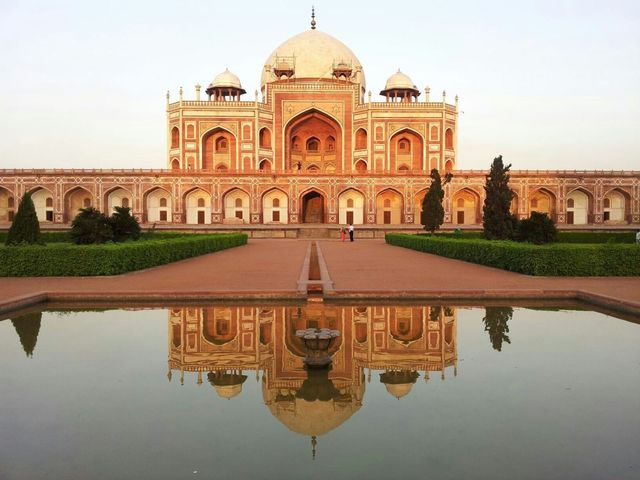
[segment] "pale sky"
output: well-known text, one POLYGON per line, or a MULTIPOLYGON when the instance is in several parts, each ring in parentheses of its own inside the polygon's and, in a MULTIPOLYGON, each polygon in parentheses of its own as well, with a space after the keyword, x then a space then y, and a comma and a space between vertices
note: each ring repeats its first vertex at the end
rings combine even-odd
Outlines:
MULTIPOLYGON (((315 0, 318 28, 348 45, 363 63, 368 86, 377 101, 386 79, 400 67, 422 91, 428 84, 436 101, 444 88, 450 101, 460 95, 458 168, 486 169, 495 155, 500 154, 517 169, 640 169, 640 0, 443 1, 353 1, 315 0)), ((0 0, 0 168, 166 168, 165 92, 170 90, 175 101, 179 87, 184 86, 186 100, 194 98, 194 84, 206 85, 226 67, 239 76, 250 100, 258 87, 262 66, 273 49, 290 37, 309 28, 310 5, 298 0, 265 1, 173 0, 137 1, 70 1, 0 0)))

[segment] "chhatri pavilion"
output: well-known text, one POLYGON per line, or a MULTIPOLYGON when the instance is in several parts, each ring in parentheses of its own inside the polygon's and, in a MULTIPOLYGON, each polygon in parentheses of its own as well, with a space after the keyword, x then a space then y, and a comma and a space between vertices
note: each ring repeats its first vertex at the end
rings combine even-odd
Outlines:
MULTIPOLYGON (((293 227, 305 224, 343 225, 350 223, 382 232, 386 226, 416 228, 420 222, 421 201, 431 181, 429 173, 432 168, 455 174, 452 183, 445 185, 445 226, 480 225, 486 172, 459 169, 457 154, 458 124, 458 99, 417 87, 412 78, 400 70, 391 75, 377 97, 367 88, 364 67, 354 53, 343 43, 318 29, 312 17, 311 28, 285 41, 270 53, 261 68, 261 88, 248 100, 240 79, 229 70, 219 73, 207 87, 195 86, 195 99, 187 99, 182 89, 174 102, 167 93, 167 152, 165 169, 0 169, 0 225, 10 223, 22 194, 31 191, 40 222, 54 226, 69 224, 81 207, 93 206, 109 214, 115 206, 129 206, 140 222, 162 228, 234 228, 261 231, 280 229, 281 236, 297 236, 293 227)), ((534 211, 547 212, 561 228, 570 225, 596 226, 640 224, 640 171, 520 171, 512 171, 513 211, 522 219, 534 211)))

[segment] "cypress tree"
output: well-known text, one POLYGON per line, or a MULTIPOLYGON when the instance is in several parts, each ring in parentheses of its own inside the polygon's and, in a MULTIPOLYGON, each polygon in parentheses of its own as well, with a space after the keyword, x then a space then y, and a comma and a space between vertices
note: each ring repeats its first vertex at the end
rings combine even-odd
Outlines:
POLYGON ((32 357, 37 341, 38 334, 40 329, 42 313, 40 312, 26 314, 11 320, 22 345, 24 351, 27 357, 32 357))
POLYGON ((22 198, 10 228, 6 241, 6 245, 33 244, 41 243, 40 238, 40 228, 34 204, 30 193, 25 193, 22 198))
POLYGON ((425 195, 422 203, 421 218, 421 223, 424 227, 424 229, 432 233, 436 230, 440 228, 444 221, 444 210, 442 203, 444 196, 443 186, 451 181, 452 177, 452 173, 447 173, 443 182, 437 169, 432 169, 430 175, 432 180, 431 185, 425 195))
POLYGON ((509 332, 508 321, 513 317, 513 308, 509 307, 485 307, 485 316, 483 319, 485 326, 485 331, 488 332, 493 348, 498 351, 501 351, 503 342, 511 343, 508 335, 506 334, 509 332))
POLYGON ((489 175, 486 176, 485 193, 485 197, 483 209, 483 234, 486 239, 493 240, 504 240, 513 238, 515 229, 516 219, 510 212, 511 204, 514 194, 509 185, 509 172, 511 164, 504 166, 501 154, 493 160, 489 175))

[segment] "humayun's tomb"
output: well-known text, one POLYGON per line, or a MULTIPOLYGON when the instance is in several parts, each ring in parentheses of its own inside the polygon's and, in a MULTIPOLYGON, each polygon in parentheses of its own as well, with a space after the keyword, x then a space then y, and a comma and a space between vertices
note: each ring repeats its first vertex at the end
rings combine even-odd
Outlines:
MULTIPOLYGON (((298 236, 303 224, 324 224, 324 228, 353 222, 361 232, 382 233, 388 228, 419 228, 421 201, 431 180, 428 173, 434 168, 455 174, 451 183, 445 186, 445 226, 480 225, 486 172, 457 168, 458 98, 448 103, 445 91, 434 98, 428 87, 421 91, 406 74, 399 71, 390 76, 380 94, 383 101, 373 101, 371 91, 367 91, 363 66, 353 52, 338 40, 316 29, 314 20, 310 29, 285 41, 268 56, 261 72, 261 89, 252 101, 241 100, 245 92, 238 77, 227 70, 216 76, 204 91, 196 84, 194 101, 185 99, 181 88, 178 100, 172 102, 167 92, 167 168, 154 170, 126 169, 8 169, 0 170, 0 223, 7 227, 24 192, 32 192, 39 220, 54 227, 69 224, 81 207, 92 206, 111 214, 114 206, 129 206, 140 222, 162 228, 210 228, 249 229, 255 235, 298 236)), ((519 217, 528 217, 531 211, 547 212, 561 228, 570 225, 606 226, 640 224, 640 171, 518 171, 511 173, 511 186, 515 193, 513 209, 519 217)))

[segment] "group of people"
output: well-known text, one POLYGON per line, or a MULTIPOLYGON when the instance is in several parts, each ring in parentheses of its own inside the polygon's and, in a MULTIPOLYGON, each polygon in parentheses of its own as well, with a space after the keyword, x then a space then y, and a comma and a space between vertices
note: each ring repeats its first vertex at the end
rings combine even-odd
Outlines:
POLYGON ((343 243, 346 239, 346 237, 347 233, 348 233, 350 241, 353 242, 354 240, 354 228, 352 224, 351 225, 350 223, 348 227, 341 227, 340 230, 340 238, 343 243))

